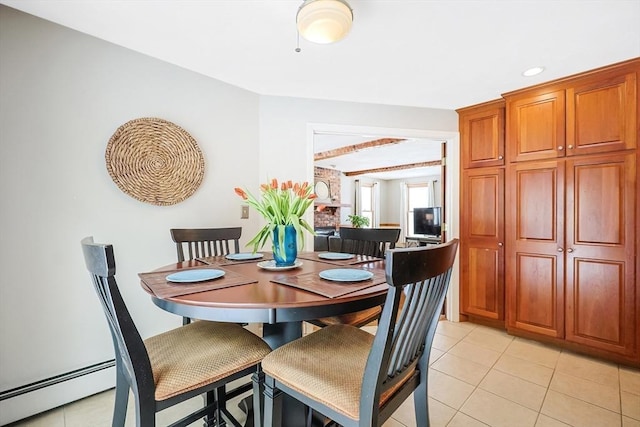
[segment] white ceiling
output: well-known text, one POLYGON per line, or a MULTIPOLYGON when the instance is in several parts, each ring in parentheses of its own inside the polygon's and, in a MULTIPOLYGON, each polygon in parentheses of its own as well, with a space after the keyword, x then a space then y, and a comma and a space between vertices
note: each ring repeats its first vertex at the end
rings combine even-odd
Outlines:
MULTIPOLYGON (((396 143, 362 150, 349 154, 316 161, 315 166, 346 172, 359 171, 439 160, 441 156, 441 145, 442 141, 413 138, 408 138, 396 143)), ((358 135, 353 134, 317 133, 314 136, 314 152, 318 153, 342 147, 354 145, 378 139, 378 136, 358 135)), ((415 178, 440 174, 440 166, 430 166, 401 170, 369 173, 362 175, 370 178, 386 180, 415 178)))
POLYGON ((295 18, 300 0, 99 0, 0 0, 4 4, 34 15, 260 94, 408 106, 454 109, 498 98, 502 93, 640 56, 640 0, 348 0, 354 11, 354 27, 344 40, 331 45, 316 45, 300 39, 301 53, 295 52, 297 38, 295 18), (545 72, 535 77, 522 77, 522 71, 537 64, 546 67, 545 72))

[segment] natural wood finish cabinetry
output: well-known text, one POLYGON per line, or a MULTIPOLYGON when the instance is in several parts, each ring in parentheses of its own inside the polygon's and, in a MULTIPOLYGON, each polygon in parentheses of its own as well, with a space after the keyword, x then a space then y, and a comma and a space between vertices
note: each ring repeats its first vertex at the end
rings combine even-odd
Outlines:
POLYGON ((508 307, 507 324, 508 328, 557 338, 622 355, 635 355, 637 350, 635 339, 636 300, 634 247, 636 219, 634 210, 637 202, 636 173, 636 153, 590 156, 564 160, 517 163, 510 170, 506 204, 513 207, 507 216, 507 244, 509 248, 506 264, 508 307))
POLYGON ((565 96, 564 91, 555 90, 550 92, 549 89, 512 97, 508 99, 507 108, 508 131, 507 139, 508 143, 507 148, 508 160, 513 161, 522 161, 555 158, 563 155, 565 142, 565 96))
POLYGON ((472 168, 504 165, 504 125, 505 109, 503 100, 499 100, 466 109, 457 110, 460 115, 460 125, 462 145, 462 165, 465 169, 472 168))
POLYGON ((504 100, 498 100, 469 108, 459 110, 462 147, 461 206, 461 244, 460 248, 461 270, 461 312, 478 320, 484 320, 496 325, 504 325, 504 169, 504 100))
POLYGON ((637 327, 638 317, 635 256, 636 224, 637 186, 636 153, 578 158, 566 161, 566 233, 565 254, 566 276, 566 340, 623 355, 632 355, 638 350, 634 335, 637 327))
POLYGON ((471 219, 463 222, 461 252, 461 311, 467 314, 500 321, 504 319, 504 169, 500 168, 464 169, 462 177, 462 193, 464 199, 462 203, 462 216, 471 219))
POLYGON ((636 281, 638 267, 636 258, 638 217, 637 174, 638 102, 637 79, 640 74, 640 59, 601 70, 506 95, 507 134, 506 234, 506 325, 510 333, 550 340, 576 350, 638 365, 640 334, 638 330, 640 296, 636 281))
POLYGON ((640 244, 640 203, 637 166, 640 159, 637 146, 640 132, 639 105, 640 57, 632 60, 502 95, 505 102, 504 159, 498 159, 501 140, 495 125, 500 122, 498 101, 459 110, 462 148, 461 203, 461 312, 471 320, 503 326, 512 334, 556 344, 577 351, 640 367, 640 288, 637 283, 640 270, 638 251, 640 244))
POLYGON ((566 89, 566 116, 567 120, 566 143, 566 155, 570 156, 609 152, 637 148, 637 122, 638 118, 637 103, 637 70, 632 72, 608 72, 602 75, 589 76, 576 82, 566 89))
POLYGON ((507 241, 508 251, 506 263, 508 305, 507 326, 552 337, 562 337, 564 333, 564 259, 563 255, 564 239, 563 207, 564 203, 564 169, 556 160, 532 163, 519 163, 509 170, 509 182, 507 193, 507 204, 510 208, 507 217, 507 241))
POLYGON ((636 63, 571 80, 506 94, 507 104, 507 158, 512 162, 548 159, 561 157, 609 152, 636 148, 638 128, 637 91, 637 70, 640 66, 636 63))

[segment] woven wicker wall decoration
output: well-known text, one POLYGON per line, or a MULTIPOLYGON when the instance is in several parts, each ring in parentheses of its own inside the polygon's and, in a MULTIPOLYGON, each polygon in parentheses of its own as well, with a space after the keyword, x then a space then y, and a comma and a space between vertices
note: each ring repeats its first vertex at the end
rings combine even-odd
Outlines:
POLYGON ((202 182, 204 174, 204 158, 198 144, 188 132, 171 122, 157 118, 138 118, 121 125, 109 140, 105 155, 107 169, 114 182, 123 192, 140 201, 161 206, 173 205, 185 200, 193 194, 202 182))

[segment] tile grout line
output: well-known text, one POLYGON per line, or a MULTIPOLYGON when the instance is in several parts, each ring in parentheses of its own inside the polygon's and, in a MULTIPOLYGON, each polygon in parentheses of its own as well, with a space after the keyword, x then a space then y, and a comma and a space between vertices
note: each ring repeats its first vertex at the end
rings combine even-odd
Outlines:
MULTIPOLYGON (((477 385, 469 384, 474 386, 473 391, 469 395, 462 403, 459 409, 456 410, 456 414, 460 413, 486 425, 484 422, 462 411, 462 409, 466 403, 475 392, 479 389, 482 382, 488 374, 493 369, 497 362, 504 353, 508 347, 508 345, 500 354, 496 361, 492 364, 484 375, 480 380, 477 385)), ((472 331, 477 329, 477 327, 472 329, 461 339, 456 343, 456 345, 469 335, 472 331)), ((466 383, 467 382, 452 376, 454 378, 466 383)), ((452 421, 450 420, 447 424, 448 424, 452 421)), ((485 348, 481 346, 477 347, 485 348)), ((448 354, 448 351, 444 354, 448 354)), ((455 413, 454 416, 452 419, 455 418, 455 413)), ((449 374, 444 373, 448 376, 449 374)), ((451 347, 452 349, 455 345, 451 347)), ((537 416, 536 419, 537 422, 537 416)))

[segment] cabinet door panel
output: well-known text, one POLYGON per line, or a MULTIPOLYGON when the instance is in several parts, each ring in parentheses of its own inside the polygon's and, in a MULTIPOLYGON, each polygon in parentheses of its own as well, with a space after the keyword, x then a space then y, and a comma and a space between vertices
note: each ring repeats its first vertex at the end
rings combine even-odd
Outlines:
POLYGON ((473 168, 482 167, 499 166, 504 164, 504 120, 505 110, 503 101, 489 106, 484 106, 478 111, 471 110, 467 112, 462 112, 460 116, 460 126, 462 142, 462 150, 463 168, 473 168))
POLYGON ((574 257, 572 265, 568 267, 573 269, 573 277, 576 284, 567 293, 572 299, 573 315, 570 322, 573 326, 568 332, 567 339, 578 342, 591 341, 597 341, 606 346, 606 344, 617 346, 623 341, 624 307, 620 304, 625 298, 624 281, 624 263, 605 262, 574 257))
POLYGON ((557 170, 553 168, 545 168, 532 171, 521 171, 517 176, 517 188, 519 196, 517 200, 517 239, 521 241, 531 240, 538 241, 555 242, 558 238, 557 218, 558 209, 562 207, 556 194, 558 189, 557 184, 557 170))
POLYGON ((461 227, 461 309, 463 313, 504 321, 504 255, 503 251, 504 227, 504 170, 497 168, 463 170, 462 180, 461 227))
POLYGON ((496 249, 477 247, 469 247, 466 253, 468 260, 468 273, 464 276, 467 277, 465 289, 463 292, 463 312, 469 314, 500 320, 504 319, 503 308, 504 293, 502 287, 500 251, 496 249))
POLYGON ((635 148, 637 143, 636 122, 637 124, 636 85, 636 73, 632 72, 604 79, 600 77, 586 79, 567 90, 567 156, 586 154, 609 152, 635 148))
POLYGON ((564 256, 563 252, 564 168, 556 161, 525 163, 513 165, 510 170, 507 191, 507 206, 508 254, 506 259, 508 312, 507 323, 510 328, 515 328, 555 337, 562 337, 564 333, 564 256))
POLYGON ((536 95, 523 95, 507 101, 507 140, 508 156, 511 161, 521 161, 556 158, 564 156, 565 126, 565 90, 559 90, 536 95))
POLYGON ((516 257, 516 285, 514 294, 515 304, 515 315, 511 323, 514 327, 532 332, 558 337, 562 335, 563 327, 562 313, 558 308, 559 290, 561 294, 562 284, 557 282, 562 276, 558 274, 559 270, 558 264, 561 259, 554 255, 545 256, 537 254, 518 253, 516 257))
POLYGON ((632 354, 635 350, 634 337, 636 312, 634 243, 636 238, 635 208, 637 201, 636 171, 635 154, 620 154, 567 161, 567 213, 566 217, 567 259, 566 285, 567 297, 567 340, 623 354, 632 354))

